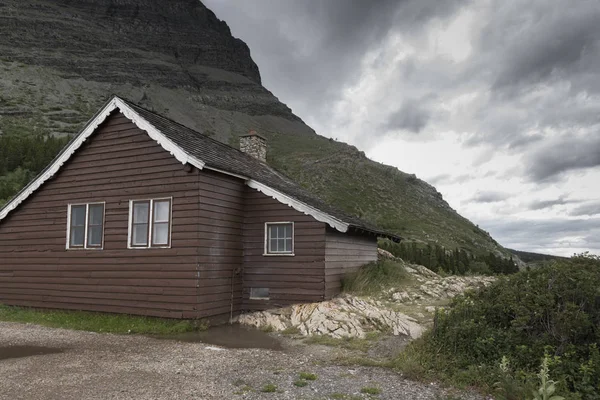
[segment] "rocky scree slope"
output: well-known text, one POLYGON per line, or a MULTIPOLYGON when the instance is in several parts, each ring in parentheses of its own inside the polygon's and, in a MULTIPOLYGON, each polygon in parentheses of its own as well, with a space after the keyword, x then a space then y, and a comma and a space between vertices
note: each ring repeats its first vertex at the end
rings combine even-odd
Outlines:
POLYGON ((3 0, 0 5, 0 134, 20 134, 47 133, 62 135, 76 133, 111 94, 118 94, 225 143, 238 146, 238 136, 254 128, 269 139, 269 162, 329 202, 406 238, 434 242, 451 248, 460 247, 476 252, 504 250, 486 233, 452 210, 433 186, 395 168, 374 162, 354 147, 318 135, 262 85, 259 71, 246 44, 232 36, 228 26, 197 0, 172 0, 167 3, 145 0, 3 0))

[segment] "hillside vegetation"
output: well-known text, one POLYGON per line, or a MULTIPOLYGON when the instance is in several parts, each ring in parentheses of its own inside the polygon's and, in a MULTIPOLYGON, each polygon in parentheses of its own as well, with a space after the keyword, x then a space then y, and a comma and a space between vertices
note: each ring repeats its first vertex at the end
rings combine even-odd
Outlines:
POLYGON ((0 136, 0 208, 17 192, 40 172, 44 169, 47 165, 63 147, 68 141, 68 137, 56 137, 46 134, 21 135, 8 133, 0 136))
POLYGON ((551 255, 536 253, 522 251, 511 249, 507 249, 510 253, 516 255, 520 260, 529 265, 532 266, 544 264, 544 263, 554 261, 559 261, 569 259, 565 257, 551 255))
MULTIPOLYGON (((238 137, 251 129, 257 129, 269 142, 268 162, 331 204, 410 240, 466 250, 472 253, 509 254, 485 232, 453 210, 434 187, 412 175, 373 161, 355 147, 318 135, 262 85, 258 68, 250 56, 250 51, 242 41, 232 37, 228 27, 200 2, 173 0, 167 9, 150 0, 124 0, 117 3, 106 0, 89 0, 78 2, 63 0, 7 0, 0 38, 0 135, 51 135, 61 137, 75 134, 112 94, 118 94, 225 143, 238 147, 238 137)), ((14 183, 8 192, 15 192, 25 180, 22 175, 6 178, 7 172, 0 172, 3 177, 14 183)), ((23 174, 12 168, 8 174, 23 174)))
POLYGON ((569 399, 595 400, 600 398, 600 306, 599 302, 600 272, 600 259, 584 255, 554 263, 550 266, 517 273, 501 279, 487 288, 455 298, 448 310, 437 312, 432 330, 421 340, 412 344, 395 362, 396 367, 410 374, 431 378, 440 378, 454 384, 478 386, 495 393, 498 399, 531 399, 532 390, 539 387, 538 373, 542 359, 546 354, 549 378, 557 382, 556 391, 569 399))

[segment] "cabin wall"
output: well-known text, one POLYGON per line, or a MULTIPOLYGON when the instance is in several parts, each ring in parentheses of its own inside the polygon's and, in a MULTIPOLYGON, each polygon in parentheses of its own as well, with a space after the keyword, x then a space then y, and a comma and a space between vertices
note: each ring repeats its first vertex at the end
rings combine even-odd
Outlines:
POLYGON ((374 236, 368 236, 349 233, 344 234, 329 228, 326 232, 325 267, 326 291, 326 298, 329 299, 340 293, 341 287, 341 281, 344 275, 350 272, 356 271, 359 267, 373 261, 377 261, 377 238, 374 236))
POLYGON ((56 174, 0 223, 0 304, 124 313, 180 318, 196 318, 230 313, 234 298, 233 311, 237 312, 241 306, 241 274, 235 274, 242 266, 242 237, 244 185, 241 180, 223 175, 194 169, 190 171, 121 114, 113 114, 56 174), (172 197, 172 246, 168 249, 127 249, 129 200, 155 198, 172 197), (66 250, 68 203, 105 202, 104 250, 66 250))
POLYGON ((256 190, 247 187, 245 201, 243 303, 243 310, 258 310, 289 305, 289 304, 320 301, 324 300, 325 290, 324 263, 325 259, 325 224, 316 220, 312 217, 299 212, 256 190), (294 256, 274 255, 265 256, 265 222, 294 222, 294 256), (249 294, 252 287, 269 289, 269 300, 251 300, 249 294))

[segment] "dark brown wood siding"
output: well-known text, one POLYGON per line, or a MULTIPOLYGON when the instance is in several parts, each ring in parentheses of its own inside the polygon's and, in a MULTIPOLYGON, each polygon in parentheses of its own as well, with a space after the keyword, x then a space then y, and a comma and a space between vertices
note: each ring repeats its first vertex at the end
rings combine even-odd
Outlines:
POLYGON ((340 293, 341 285, 341 280, 346 273, 355 271, 361 266, 373 261, 377 261, 377 239, 373 236, 368 236, 349 233, 341 233, 332 229, 328 228, 326 232, 325 268, 326 282, 326 298, 329 299, 340 293))
POLYGON ((324 267, 325 255, 325 224, 251 188, 246 188, 244 235, 244 310, 258 310, 298 303, 323 301, 325 293, 324 267), (266 222, 294 222, 294 256, 265 256, 265 226, 266 222), (250 300, 249 294, 252 287, 257 288, 269 288, 270 300, 250 300))
POLYGON ((0 303, 33 307, 73 309, 138 314, 179 318, 194 318, 230 313, 233 298, 234 313, 241 308, 241 274, 235 275, 242 267, 242 237, 244 185, 241 180, 221 174, 193 169, 188 173, 178 161, 121 114, 115 114, 108 119, 59 172, 0 223, 0 303), (127 249, 129 200, 172 197, 172 247, 168 249, 127 249), (68 203, 105 202, 104 250, 65 250, 68 203))

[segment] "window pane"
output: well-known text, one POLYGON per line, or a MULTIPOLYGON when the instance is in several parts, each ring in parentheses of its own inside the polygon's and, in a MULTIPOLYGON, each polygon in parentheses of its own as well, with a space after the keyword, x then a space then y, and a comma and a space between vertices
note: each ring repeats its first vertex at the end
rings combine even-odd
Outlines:
POLYGON ((285 239, 278 239, 278 252, 285 252, 285 239))
POLYGON ((290 238, 285 240, 285 251, 288 252, 292 252, 292 239, 290 238))
POLYGON ((269 252, 276 252, 277 250, 277 240, 275 239, 271 239, 269 243, 270 243, 269 252))
POLYGON ((149 222, 148 218, 149 214, 149 202, 135 202, 133 208, 134 206, 133 215, 133 222, 136 223, 147 223, 149 222))
POLYGON ((88 231, 88 246, 92 246, 101 247, 102 245, 102 227, 101 225, 99 226, 89 226, 88 231))
POLYGON ((277 226, 275 225, 269 225, 269 238, 272 239, 276 239, 277 237, 277 226))
POLYGON ((84 244, 85 227, 83 226, 76 226, 78 227, 73 227, 71 228, 70 243, 71 246, 75 247, 79 246, 83 246, 84 244))
POLYGON ((169 223, 155 223, 153 231, 153 244, 160 245, 169 245, 169 223))
POLYGON ((288 225, 284 225, 285 231, 285 233, 283 237, 287 239, 291 239, 292 237, 292 225, 290 224, 286 224, 288 225))
POLYGON ((148 245, 148 224, 137 224, 133 226, 133 245, 141 245, 145 246, 148 245))
POLYGON ((88 225, 102 225, 103 223, 104 209, 104 205, 100 204, 95 204, 97 205, 90 205, 89 208, 89 217, 88 215, 89 221, 88 225))
POLYGON ((84 205, 80 206, 72 206, 71 209, 71 226, 85 226, 85 221, 86 207, 87 206, 84 205))
POLYGON ((155 201, 153 206, 154 212, 154 222, 168 222, 170 218, 170 201, 155 201))

